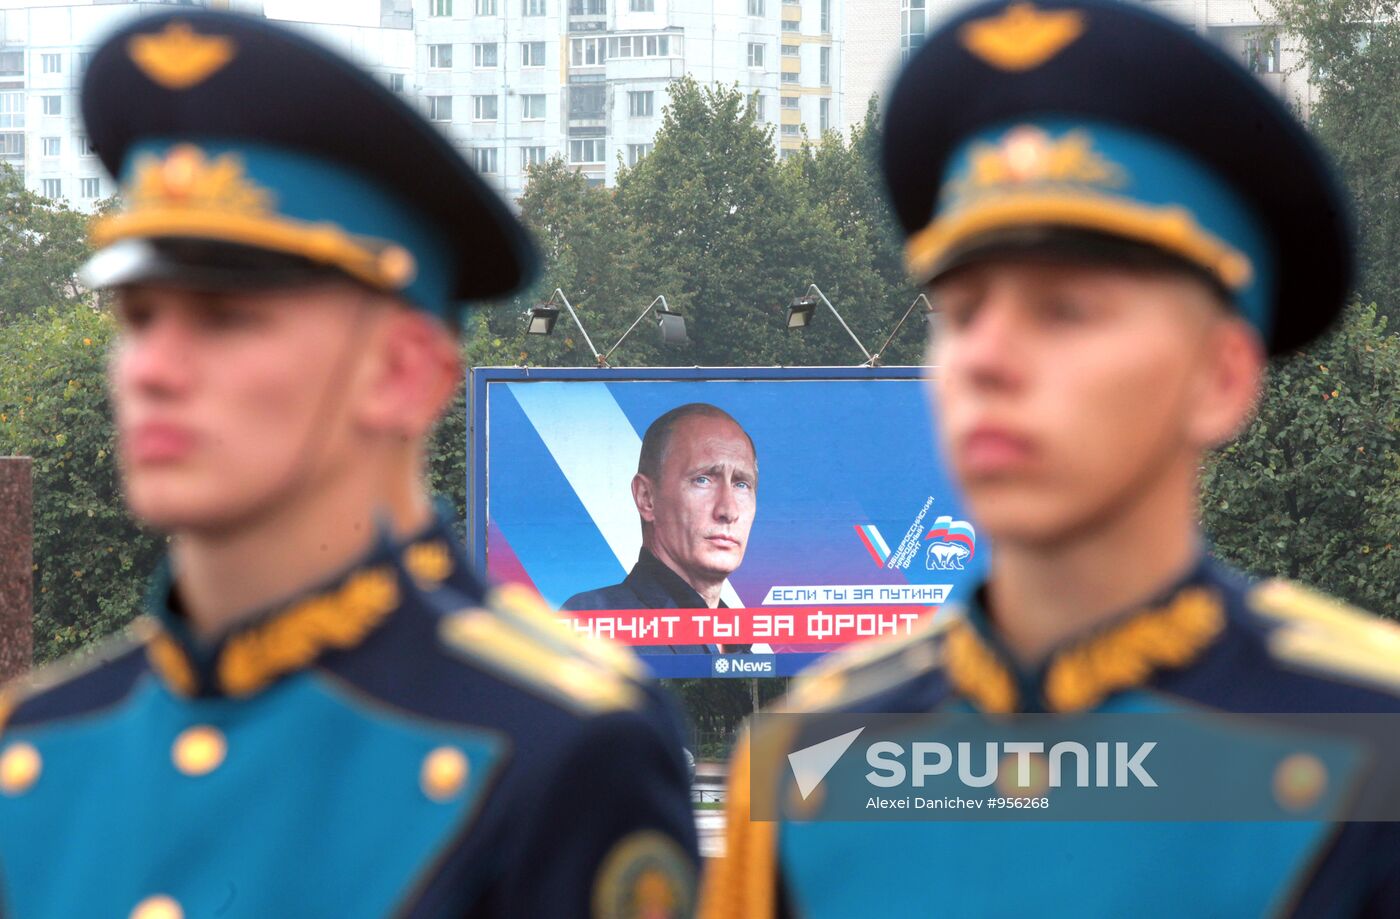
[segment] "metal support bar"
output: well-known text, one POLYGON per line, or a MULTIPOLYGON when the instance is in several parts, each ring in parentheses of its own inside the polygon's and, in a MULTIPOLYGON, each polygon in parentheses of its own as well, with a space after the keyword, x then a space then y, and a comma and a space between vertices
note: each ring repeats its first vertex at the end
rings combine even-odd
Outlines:
POLYGON ((858 346, 866 359, 866 365, 870 365, 874 358, 846 323, 834 306, 820 289, 813 282, 808 289, 808 295, 815 293, 834 315, 841 326, 858 346))
POLYGON ((561 289, 556 288, 550 299, 552 301, 556 295, 562 302, 581 333, 591 353, 601 366, 605 363, 592 342, 587 332, 569 301, 561 289))
POLYGON ((908 319, 918 304, 922 301, 926 312, 932 312, 931 304, 924 293, 920 293, 911 304, 902 316, 883 343, 877 350, 868 362, 868 366, 877 367, 881 357, 903 325, 908 319))
POLYGON ((669 312, 669 308, 663 295, 656 297, 639 315, 613 346, 608 349, 603 355, 599 356, 595 353, 599 366, 605 367, 609 366, 608 359, 627 338, 646 316, 651 312, 659 301, 663 309, 669 312))

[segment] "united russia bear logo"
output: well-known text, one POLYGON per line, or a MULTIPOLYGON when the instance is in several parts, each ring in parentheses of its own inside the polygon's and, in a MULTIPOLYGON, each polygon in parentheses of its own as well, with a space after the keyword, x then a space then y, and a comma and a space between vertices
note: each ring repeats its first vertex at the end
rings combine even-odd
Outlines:
POLYGON ((937 518, 924 540, 930 541, 926 551, 925 566, 927 570, 964 570, 965 563, 975 556, 975 530, 969 522, 955 519, 945 515, 937 518))

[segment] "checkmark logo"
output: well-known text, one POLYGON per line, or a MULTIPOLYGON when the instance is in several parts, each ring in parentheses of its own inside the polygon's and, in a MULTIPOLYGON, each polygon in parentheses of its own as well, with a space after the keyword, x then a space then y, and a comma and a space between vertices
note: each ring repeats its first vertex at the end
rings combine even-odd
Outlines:
POLYGON ((806 800, 865 729, 863 727, 787 754, 802 800, 806 800))

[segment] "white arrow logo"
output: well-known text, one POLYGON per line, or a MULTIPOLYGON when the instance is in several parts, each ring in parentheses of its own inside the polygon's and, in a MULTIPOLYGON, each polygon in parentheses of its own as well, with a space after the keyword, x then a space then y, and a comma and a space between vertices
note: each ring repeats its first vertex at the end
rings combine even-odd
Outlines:
POLYGON ((863 727, 788 754, 788 758, 802 799, 805 801, 864 730, 863 727))

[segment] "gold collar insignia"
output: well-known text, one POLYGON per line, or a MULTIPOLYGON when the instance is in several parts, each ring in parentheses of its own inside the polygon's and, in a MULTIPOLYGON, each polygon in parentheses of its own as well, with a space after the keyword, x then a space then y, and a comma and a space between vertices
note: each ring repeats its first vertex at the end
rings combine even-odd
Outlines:
POLYGON ((224 36, 196 34, 188 23, 176 21, 169 24, 164 31, 154 34, 137 35, 130 39, 127 48, 130 58, 151 80, 168 89, 183 90, 196 86, 226 66, 236 55, 236 43, 224 36))
MULTIPOLYGON (((1116 692, 1145 684, 1157 672, 1186 666, 1200 655, 1222 631, 1225 620, 1222 600, 1215 590, 1193 587, 1181 591, 1164 606, 1141 611, 1054 654, 1046 670, 1042 689, 1047 710, 1056 713, 1090 710, 1116 692)), ((984 642, 972 625, 964 620, 951 627, 943 649, 946 672, 955 689, 987 713, 1013 713, 1021 707, 1016 676, 1000 656, 984 642)))
POLYGON ((1041 66, 1078 38, 1083 32, 1085 26, 1083 13, 1072 10, 1053 12, 1041 11, 1029 2, 1011 4, 1001 15, 969 22, 960 29, 959 38, 967 49, 993 67, 1010 72, 1022 72, 1041 66))
MULTIPOLYGON (((230 696, 250 696, 287 673, 307 667, 328 650, 351 648, 361 643, 399 604, 398 583, 392 567, 380 566, 357 571, 333 590, 298 601, 284 610, 229 636, 218 650, 215 672, 217 689, 230 696)), ((156 631, 147 641, 146 652, 153 668, 172 691, 187 696, 197 694, 200 680, 185 648, 164 629, 156 631)))
POLYGON ((1050 711, 1080 711, 1093 708, 1114 692, 1144 684, 1157 670, 1181 668, 1195 659, 1218 636, 1225 622, 1222 600, 1216 591, 1198 587, 1181 590, 1166 606, 1141 612, 1056 655, 1047 671, 1043 690, 1050 711))

